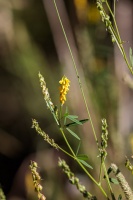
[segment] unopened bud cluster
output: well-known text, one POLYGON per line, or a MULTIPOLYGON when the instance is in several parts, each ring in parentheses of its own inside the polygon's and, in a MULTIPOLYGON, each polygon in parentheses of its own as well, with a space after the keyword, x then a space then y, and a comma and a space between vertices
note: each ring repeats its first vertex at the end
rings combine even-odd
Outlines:
POLYGON ((42 190, 43 188, 41 184, 40 185, 41 178, 38 172, 37 173, 37 169, 38 165, 37 162, 33 161, 32 160, 30 165, 31 166, 29 166, 31 170, 32 176, 33 181, 35 190, 37 192, 38 196, 38 200, 44 200, 47 198, 42 194, 42 190))

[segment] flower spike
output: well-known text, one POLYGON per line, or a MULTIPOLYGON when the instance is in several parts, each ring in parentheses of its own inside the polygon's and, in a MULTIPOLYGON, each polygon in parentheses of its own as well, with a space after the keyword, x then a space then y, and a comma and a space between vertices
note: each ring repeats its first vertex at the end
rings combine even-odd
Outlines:
POLYGON ((66 100, 66 95, 69 90, 70 83, 69 85, 70 81, 66 76, 63 76, 61 80, 59 81, 60 85, 60 89, 59 87, 60 93, 60 102, 62 106, 65 102, 66 100))

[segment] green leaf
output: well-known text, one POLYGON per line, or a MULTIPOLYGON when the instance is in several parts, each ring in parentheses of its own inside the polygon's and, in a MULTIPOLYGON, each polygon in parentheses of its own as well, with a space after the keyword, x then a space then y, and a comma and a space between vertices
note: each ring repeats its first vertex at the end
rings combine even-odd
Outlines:
POLYGON ((65 119, 69 114, 70 113, 65 113, 64 115, 65 119))
POLYGON ((66 116, 64 119, 64 126, 66 123, 66 116))
POLYGON ((66 128, 70 134, 71 133, 75 138, 77 138, 79 140, 81 139, 77 136, 78 135, 71 130, 72 129, 66 128))
POLYGON ((67 106, 65 112, 64 117, 65 117, 69 115, 68 111, 68 107, 67 106))
MULTIPOLYGON (((82 125, 83 123, 86 123, 88 121, 88 119, 79 120, 80 121, 76 120, 76 122, 72 122, 65 125, 66 127, 75 126, 75 125, 82 125), (77 121, 79 122, 78 124, 77 121), (80 124, 79 123, 80 123, 80 124)), ((72 121, 73 121, 73 120, 72 121)))
POLYGON ((83 124, 85 123, 90 120, 88 119, 81 119, 83 120, 78 120, 83 124))
POLYGON ((76 156, 78 157, 77 158, 81 160, 88 160, 88 156, 85 154, 80 154, 76 156))
POLYGON ((65 117, 76 123, 77 124, 82 125, 82 123, 78 120, 74 118, 77 118, 77 116, 69 115, 65 117), (72 118, 72 116, 73 116, 73 117, 72 118))
POLYGON ((81 142, 80 140, 77 148, 76 155, 76 157, 78 153, 80 148, 81 142))
POLYGON ((118 179, 113 178, 109 178, 109 181, 114 184, 118 184, 120 183, 116 180, 118 179))
POLYGON ((64 126, 66 123, 66 117, 70 114, 68 112, 68 108, 66 107, 65 113, 63 117, 64 117, 64 126))
POLYGON ((76 122, 72 122, 65 125, 67 127, 78 125, 77 124, 76 122))
POLYGON ((133 57, 132 52, 132 48, 130 46, 129 52, 129 56, 131 64, 132 68, 133 66, 133 57))
POLYGON ((78 118, 78 116, 74 115, 69 115, 66 117, 70 117, 68 118, 73 119, 78 118))
POLYGON ((93 169, 93 167, 89 165, 86 161, 83 160, 78 158, 79 162, 86 166, 87 167, 91 169, 93 169))

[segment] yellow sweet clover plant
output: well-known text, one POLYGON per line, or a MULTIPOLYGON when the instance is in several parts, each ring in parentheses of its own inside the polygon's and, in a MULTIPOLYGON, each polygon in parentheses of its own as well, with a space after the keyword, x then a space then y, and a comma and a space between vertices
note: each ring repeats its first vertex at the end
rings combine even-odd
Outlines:
MULTIPOLYGON (((60 109, 51 101, 49 93, 44 80, 43 76, 39 73, 39 77, 40 83, 44 97, 47 106, 51 111, 58 126, 63 138, 66 143, 68 150, 62 148, 57 144, 53 147, 62 151, 75 160, 86 174, 91 180, 100 190, 105 198, 109 200, 117 200, 115 199, 121 200, 122 198, 121 193, 117 199, 113 191, 111 183, 119 184, 124 193, 127 200, 131 200, 133 197, 133 193, 129 185, 127 186, 124 176, 120 173, 118 174, 119 170, 115 164, 111 164, 111 167, 107 170, 105 161, 106 161, 107 152, 106 147, 107 149, 108 133, 106 119, 102 119, 102 127, 101 142, 100 146, 99 143, 91 117, 90 113, 80 79, 76 65, 71 48, 66 35, 65 31, 58 9, 57 5, 55 0, 53 0, 59 21, 70 53, 73 63, 78 80, 79 84, 87 111, 88 115, 88 119, 79 120, 77 115, 70 115, 67 108, 65 112, 62 112, 62 107, 66 102, 66 96, 69 90, 70 84, 70 80, 64 75, 59 82, 60 86, 59 90, 60 96, 59 100, 60 102, 60 109), (90 171, 88 171, 88 168, 93 169, 91 165, 89 165, 86 161, 88 158, 88 156, 83 154, 79 154, 80 144, 80 138, 70 127, 77 125, 82 125, 90 119, 90 122, 96 143, 100 154, 99 155, 101 162, 99 173, 99 180, 98 180, 92 176, 90 171), (77 150, 75 151, 71 146, 67 138, 66 130, 76 139, 77 145, 77 150), (116 179, 109 178, 109 175, 112 170, 115 175, 116 179), (105 180, 108 186, 107 192, 103 184, 103 180, 105 180), (122 186, 126 184, 126 189, 122 186)), ((132 51, 130 49, 130 60, 131 64, 128 62, 122 42, 115 19, 115 13, 113 13, 109 5, 107 0, 97 0, 96 5, 98 9, 101 16, 103 22, 105 23, 106 29, 111 35, 112 39, 112 42, 116 42, 125 61, 132 75, 133 73, 132 65, 133 61, 132 51), (104 8, 104 4, 107 7, 112 17, 115 26, 113 26, 109 16, 104 8)), ((74 180, 71 182, 79 187, 79 183, 75 177, 73 173, 72 174, 65 163, 65 165, 61 165, 67 174, 72 175, 68 178, 74 180)), ((97 200, 97 197, 86 191, 84 186, 82 191, 84 198, 90 199, 97 200), (84 194, 84 191, 88 193, 84 194)), ((37 127, 38 123, 33 124, 37 132, 39 129, 42 134, 38 133, 43 136, 43 132, 42 130, 37 127)), ((51 145, 55 142, 50 142, 54 140, 48 140, 51 145)), ((114 9, 115 7, 115 0, 114 2, 114 9)), ((33 122, 37 122, 34 119, 33 122)))

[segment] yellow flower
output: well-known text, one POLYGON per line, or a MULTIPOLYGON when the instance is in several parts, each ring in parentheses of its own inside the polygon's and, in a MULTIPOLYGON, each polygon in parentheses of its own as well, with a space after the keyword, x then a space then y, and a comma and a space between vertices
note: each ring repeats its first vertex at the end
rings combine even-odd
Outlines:
POLYGON ((70 83, 69 85, 70 81, 69 78, 68 80, 66 76, 63 76, 61 80, 59 81, 60 85, 60 89, 59 87, 60 93, 60 102, 62 106, 65 102, 66 100, 66 95, 69 90, 70 83))

